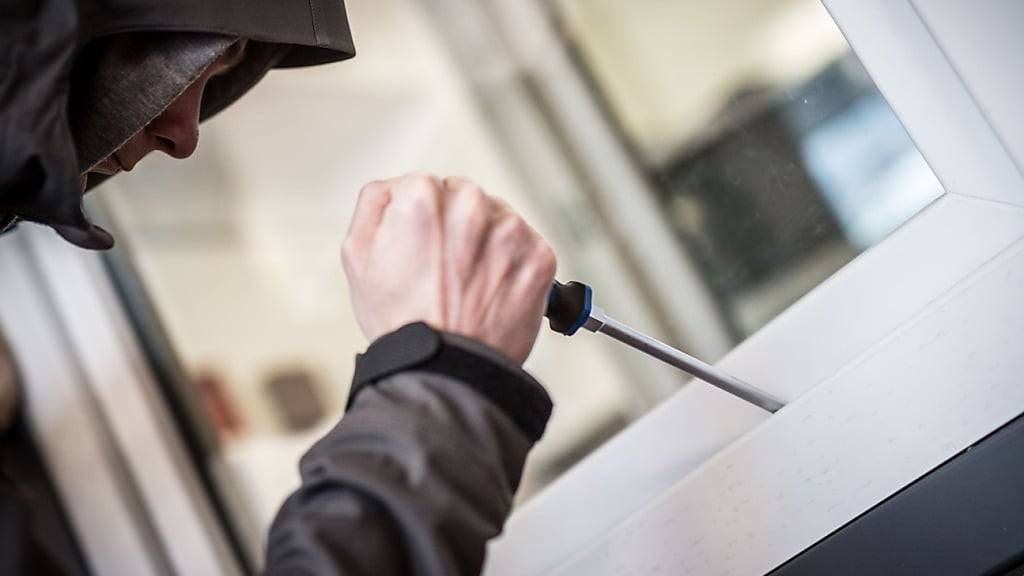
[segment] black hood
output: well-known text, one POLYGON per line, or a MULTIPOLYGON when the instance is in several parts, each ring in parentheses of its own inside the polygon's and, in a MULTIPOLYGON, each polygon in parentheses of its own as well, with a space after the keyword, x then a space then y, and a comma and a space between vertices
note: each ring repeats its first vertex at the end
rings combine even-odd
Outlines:
POLYGON ((295 67, 321 64, 351 58, 355 53, 343 0, 12 0, 0 5, 0 231, 19 219, 50 225, 78 245, 89 248, 107 248, 113 243, 108 234, 89 222, 81 206, 80 163, 68 114, 72 75, 80 56, 107 38, 124 33, 201 33, 248 39, 247 62, 209 84, 204 95, 202 118, 208 118, 234 101, 261 78, 267 67, 295 67))

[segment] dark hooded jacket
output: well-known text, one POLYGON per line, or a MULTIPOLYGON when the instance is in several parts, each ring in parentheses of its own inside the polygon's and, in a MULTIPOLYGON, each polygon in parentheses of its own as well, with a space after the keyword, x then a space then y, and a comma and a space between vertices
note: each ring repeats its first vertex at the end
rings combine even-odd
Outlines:
MULTIPOLYGON (((72 75, 79 56, 89 47, 107 37, 128 32, 176 32, 209 33, 248 38, 255 45, 282 47, 274 62, 279 68, 320 64, 354 57, 354 49, 342 0, 50 0, 5 0, 0 6, 0 229, 9 227, 14 218, 51 225, 66 238, 86 248, 106 248, 112 243, 108 234, 95 228, 82 210, 79 173, 83 169, 76 154, 69 112, 72 75)), ((202 111, 204 119, 223 109, 261 77, 255 73, 244 81, 228 77, 210 83, 202 111)))
MULTIPOLYGON (((499 534, 511 506, 527 453, 543 432, 552 406, 542 387, 519 367, 483 345, 415 323, 379 339, 359 358, 346 417, 301 459, 302 485, 280 509, 268 538, 265 572, 269 575, 467 575, 480 573, 488 540, 499 534)), ((272 66, 282 67, 319 64, 349 58, 354 52, 342 0, 8 0, 0 4, 0 227, 19 220, 48 224, 67 239, 83 247, 104 248, 113 243, 108 234, 92 224, 81 207, 79 176, 81 168, 68 118, 70 85, 80 55, 101 39, 128 32, 189 32, 248 38, 254 54, 273 54, 272 66)), ((10 434, 0 436, 0 574, 15 576, 77 573, 54 555, 52 537, 34 528, 27 501, 53 496, 30 485, 10 486, 4 457, 10 434)), ((207 118, 241 95, 261 74, 230 82, 211 81, 204 96, 202 116, 207 118)), ((17 338, 17 327, 6 327, 9 338, 17 338)))

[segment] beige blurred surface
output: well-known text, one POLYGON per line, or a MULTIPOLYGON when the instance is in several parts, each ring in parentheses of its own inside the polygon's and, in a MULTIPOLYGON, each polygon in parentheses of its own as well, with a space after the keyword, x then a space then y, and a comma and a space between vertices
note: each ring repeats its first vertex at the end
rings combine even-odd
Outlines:
POLYGON ((716 118, 736 91, 748 86, 783 87, 808 79, 850 49, 822 4, 817 0, 755 0, 710 2, 699 0, 636 0, 628 3, 615 0, 558 0, 566 25, 630 137, 637 143, 644 158, 654 162, 660 161, 701 134, 716 118))

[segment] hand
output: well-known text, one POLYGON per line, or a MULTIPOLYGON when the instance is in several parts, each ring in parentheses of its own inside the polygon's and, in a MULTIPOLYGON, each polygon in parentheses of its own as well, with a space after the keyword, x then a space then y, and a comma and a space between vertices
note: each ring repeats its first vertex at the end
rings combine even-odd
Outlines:
POLYGON ((555 255, 547 243, 503 201, 489 196, 470 181, 458 178, 438 179, 429 175, 415 174, 400 178, 372 182, 363 188, 341 254, 359 327, 371 341, 406 324, 421 320, 439 330, 455 333, 479 340, 521 364, 528 356, 536 339, 556 269, 555 255))

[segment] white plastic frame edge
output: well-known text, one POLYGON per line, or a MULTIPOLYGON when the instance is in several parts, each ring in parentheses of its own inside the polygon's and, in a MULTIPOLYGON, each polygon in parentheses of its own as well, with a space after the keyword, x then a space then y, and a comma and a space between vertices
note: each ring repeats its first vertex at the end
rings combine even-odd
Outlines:
MULTIPOLYGON (((1024 190, 1018 173, 913 7, 905 0, 837 0, 825 3, 849 41, 949 192, 890 238, 842 270, 728 356, 721 365, 784 397, 792 398, 834 374, 985 263, 1020 237, 1021 225, 1015 209, 997 203, 1005 200, 1004 190, 1024 190), (910 276, 909 283, 872 321, 855 327, 856 335, 836 336, 843 321, 826 315, 837 305, 882 296, 872 279, 886 270, 901 270, 922 252, 945 251, 947 261, 910 276), (808 334, 837 344, 802 367, 778 361, 809 342, 808 334), (965 138, 972 144, 966 154, 961 148, 965 138), (973 234, 979 235, 966 245, 959 241, 973 234)), ((763 421, 765 416, 736 406, 726 407, 722 396, 704 386, 689 386, 568 473, 509 520, 504 537, 491 547, 487 575, 545 574, 596 542, 609 542, 603 536, 723 447, 763 421), (677 444, 666 438, 687 438, 677 444)))

